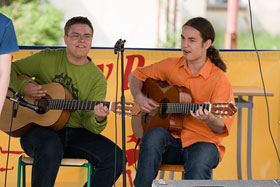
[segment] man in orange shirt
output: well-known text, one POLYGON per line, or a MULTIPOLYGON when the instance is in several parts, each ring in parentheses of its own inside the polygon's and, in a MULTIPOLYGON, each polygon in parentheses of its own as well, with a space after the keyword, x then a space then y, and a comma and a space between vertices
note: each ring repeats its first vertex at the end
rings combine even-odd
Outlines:
MULTIPOLYGON (((145 97, 142 91, 143 82, 148 78, 169 82, 169 84, 187 88, 191 91, 191 95, 183 92, 179 94, 180 102, 205 103, 230 102, 234 102, 234 99, 231 85, 225 74, 226 66, 220 57, 218 51, 212 44, 215 38, 215 32, 213 27, 209 21, 204 18, 196 17, 186 22, 182 27, 181 40, 182 57, 168 58, 149 66, 138 68, 130 75, 130 88, 136 103, 140 103, 141 111, 147 113, 155 111, 160 105, 151 99, 145 97)), ((222 144, 222 139, 228 135, 232 124, 233 118, 218 118, 207 110, 200 107, 196 112, 190 111, 191 115, 185 115, 182 121, 182 129, 180 133, 170 132, 162 128, 153 128, 146 133, 143 137, 140 147, 138 164, 136 176, 134 183, 136 187, 144 187, 151 186, 153 180, 156 176, 161 163, 172 164, 183 164, 185 170, 184 179, 211 179, 212 169, 216 167, 221 160, 225 152, 225 148, 222 144)), ((178 123, 175 118, 169 123, 178 123)))

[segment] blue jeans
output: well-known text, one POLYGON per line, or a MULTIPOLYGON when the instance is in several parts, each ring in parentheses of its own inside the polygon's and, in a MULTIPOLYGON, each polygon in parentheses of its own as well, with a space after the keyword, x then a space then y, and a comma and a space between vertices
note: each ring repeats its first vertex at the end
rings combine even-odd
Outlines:
POLYGON ((120 148, 115 145, 112 141, 101 135, 97 135, 91 132, 81 128, 64 128, 60 131, 56 132, 44 127, 36 126, 21 137, 20 142, 23 149, 28 155, 34 158, 34 162, 32 168, 32 186, 37 187, 52 187, 54 186, 57 174, 60 164, 62 158, 84 158, 94 165, 94 171, 91 176, 92 186, 97 187, 111 187, 119 177, 122 171, 122 152, 120 148))
POLYGON ((166 130, 162 128, 153 128, 146 133, 142 139, 140 146, 138 165, 134 182, 135 187, 147 187, 152 185, 152 181, 157 175, 161 163, 170 164, 180 164, 184 165, 184 179, 197 179, 195 180, 211 179, 212 173, 212 169, 218 165, 219 161, 219 153, 217 148, 214 144, 206 142, 198 142, 182 149, 181 139, 176 139, 166 130))

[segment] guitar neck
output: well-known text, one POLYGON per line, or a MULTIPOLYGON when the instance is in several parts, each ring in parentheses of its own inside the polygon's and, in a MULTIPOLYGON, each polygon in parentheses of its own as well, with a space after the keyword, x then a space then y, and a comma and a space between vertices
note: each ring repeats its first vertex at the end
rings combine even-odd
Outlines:
POLYGON ((207 109, 210 113, 211 111, 211 104, 203 104, 187 103, 189 104, 183 103, 161 103, 161 109, 164 113, 175 114, 189 114, 191 110, 192 111, 195 112, 200 108, 198 107, 202 107, 202 110, 207 109))
POLYGON ((110 111, 112 103, 111 102, 95 101, 89 101, 71 100, 52 99, 41 99, 40 101, 39 99, 37 104, 41 106, 45 106, 47 109, 52 110, 93 110, 95 105, 102 103, 103 103, 103 105, 107 106, 110 111))

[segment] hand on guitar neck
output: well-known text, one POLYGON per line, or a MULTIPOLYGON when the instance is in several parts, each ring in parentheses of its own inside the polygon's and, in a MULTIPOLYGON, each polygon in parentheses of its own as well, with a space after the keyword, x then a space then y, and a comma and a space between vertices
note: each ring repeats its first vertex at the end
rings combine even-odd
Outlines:
MULTIPOLYGON (((104 106, 102 102, 101 103, 95 106, 94 109, 95 113, 94 111, 96 121, 99 123, 101 123, 109 114, 109 110, 105 104, 104 106)), ((104 98, 102 101, 104 102, 105 102, 104 98)))

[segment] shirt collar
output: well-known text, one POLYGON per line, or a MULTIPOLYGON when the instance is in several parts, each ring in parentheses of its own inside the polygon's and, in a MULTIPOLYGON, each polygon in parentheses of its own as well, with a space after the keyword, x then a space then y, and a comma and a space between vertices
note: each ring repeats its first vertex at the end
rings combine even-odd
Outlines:
MULTIPOLYGON (((207 79, 210 75, 212 68, 213 63, 212 63, 210 59, 208 58, 206 62, 200 70, 200 71, 193 75, 193 76, 197 76, 201 75, 203 78, 207 79)), ((181 59, 180 65, 178 66, 183 67, 184 67, 191 76, 191 73, 186 60, 185 60, 183 56, 181 59)))

